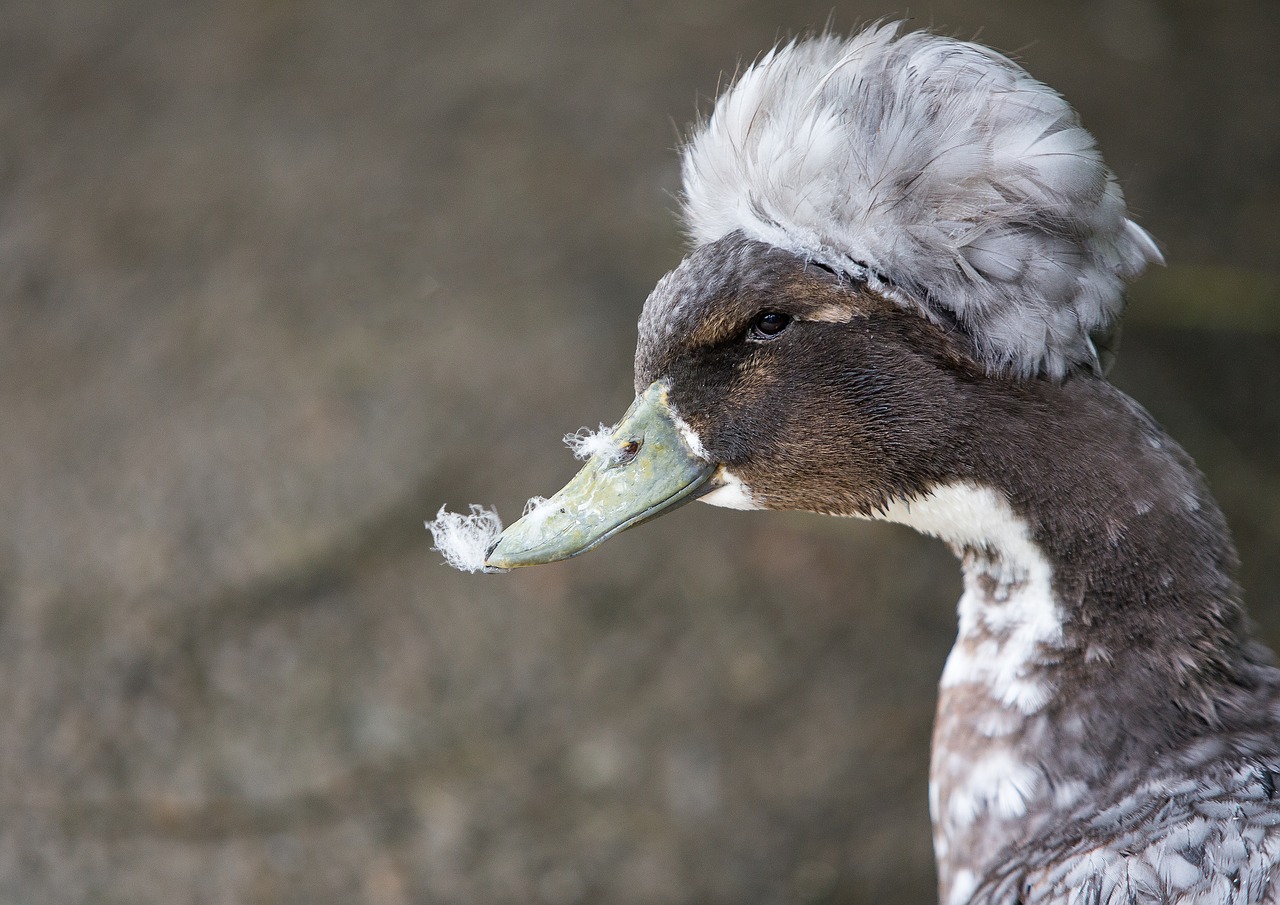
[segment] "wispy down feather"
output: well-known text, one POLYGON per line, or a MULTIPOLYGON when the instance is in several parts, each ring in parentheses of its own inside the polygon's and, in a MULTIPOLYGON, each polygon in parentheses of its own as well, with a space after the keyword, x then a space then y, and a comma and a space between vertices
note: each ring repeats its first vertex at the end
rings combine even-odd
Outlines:
POLYGON ((612 438, 612 429, 602 423, 595 432, 588 427, 584 427, 573 433, 564 434, 563 441, 570 449, 575 457, 584 460, 589 459, 598 454, 604 452, 616 453, 620 451, 618 445, 612 438))
POLYGON ((1162 257, 1151 237, 1127 217, 1122 192, 1077 116, 1061 97, 1010 60, 983 46, 891 25, 875 26, 847 40, 828 35, 779 47, 755 63, 723 94, 684 150, 684 217, 695 244, 710 242, 736 230, 840 269, 882 281, 887 295, 965 329, 989 370, 1059 378, 1076 366, 1098 367, 1092 335, 1106 334, 1123 309, 1122 284, 1162 257))
POLYGON ((450 513, 442 506, 434 520, 425 523, 426 528, 432 533, 436 546, 431 548, 440 552, 450 566, 461 571, 476 572, 486 571, 485 559, 488 548, 502 532, 502 522, 496 511, 476 504, 470 504, 470 514, 450 513))

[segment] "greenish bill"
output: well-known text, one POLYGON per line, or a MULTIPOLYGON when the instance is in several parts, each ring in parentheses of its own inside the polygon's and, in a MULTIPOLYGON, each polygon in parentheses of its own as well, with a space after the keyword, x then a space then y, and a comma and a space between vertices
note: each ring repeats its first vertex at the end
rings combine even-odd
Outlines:
POLYGON ((562 490, 507 528, 486 556, 486 567, 497 570, 554 562, 586 552, 620 532, 698 497, 716 470, 716 466, 695 455, 682 436, 669 402, 666 383, 659 380, 638 396, 609 437, 608 446, 596 453, 562 490))

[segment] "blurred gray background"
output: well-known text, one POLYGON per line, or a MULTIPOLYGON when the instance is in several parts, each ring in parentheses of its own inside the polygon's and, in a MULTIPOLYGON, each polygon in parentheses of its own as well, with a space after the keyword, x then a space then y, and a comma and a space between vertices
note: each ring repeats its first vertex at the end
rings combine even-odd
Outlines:
POLYGON ((579 560, 505 576, 461 576, 442 565, 421 525, 441 504, 496 503, 509 521, 529 495, 554 491, 575 469, 560 434, 620 416, 630 399, 634 322, 649 287, 679 259, 677 135, 741 61, 829 17, 837 30, 895 14, 1011 52, 1075 103, 1171 264, 1137 284, 1116 381, 1143 401, 1199 459, 1238 533, 1249 603, 1265 637, 1280 642, 1280 258, 1280 10, 1272 0, 1210 4, 1156 0, 1001 2, 538 2, 231 0, 222 4, 6 0, 0 21, 0 903, 927 903, 934 897, 924 775, 935 684, 953 633, 959 571, 943 547, 891 526, 691 506, 579 560))

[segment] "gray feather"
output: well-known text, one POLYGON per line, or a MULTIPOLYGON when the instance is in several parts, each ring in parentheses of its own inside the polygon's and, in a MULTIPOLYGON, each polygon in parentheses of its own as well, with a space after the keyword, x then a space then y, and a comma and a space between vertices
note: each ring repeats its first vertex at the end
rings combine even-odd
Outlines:
POLYGON ((1123 310, 1122 284, 1162 257, 1151 236, 1126 217, 1123 194, 1088 133, 1062 97, 989 48, 923 32, 900 33, 897 24, 875 26, 847 40, 828 35, 779 47, 755 63, 722 96, 684 150, 684 217, 695 244, 712 242, 735 230, 863 277, 899 302, 962 325, 988 370, 1026 376, 1041 373, 1058 379, 1077 366, 1099 367, 1090 335, 1106 335, 1123 310))

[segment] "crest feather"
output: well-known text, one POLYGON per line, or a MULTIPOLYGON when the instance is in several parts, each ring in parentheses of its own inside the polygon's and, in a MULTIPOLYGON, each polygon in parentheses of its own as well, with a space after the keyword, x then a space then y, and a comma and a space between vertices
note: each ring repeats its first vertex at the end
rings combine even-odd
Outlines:
POLYGON ((884 24, 845 39, 829 35, 776 47, 743 73, 718 100, 710 117, 683 149, 684 217, 695 244, 711 243, 735 230, 869 280, 900 303, 918 307, 928 316, 962 326, 988 370, 1026 376, 1042 373, 1057 379, 1079 365, 1099 369, 1092 336, 1107 334, 1123 310, 1123 284, 1163 258, 1151 237, 1127 217, 1122 191, 1075 113, 1061 97, 1012 61, 981 45, 884 24))

